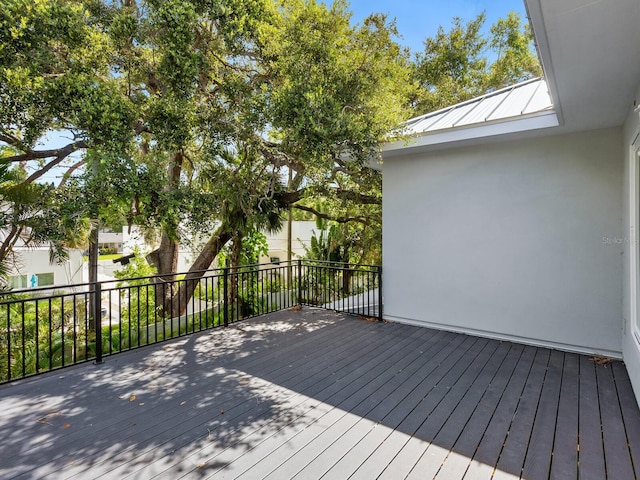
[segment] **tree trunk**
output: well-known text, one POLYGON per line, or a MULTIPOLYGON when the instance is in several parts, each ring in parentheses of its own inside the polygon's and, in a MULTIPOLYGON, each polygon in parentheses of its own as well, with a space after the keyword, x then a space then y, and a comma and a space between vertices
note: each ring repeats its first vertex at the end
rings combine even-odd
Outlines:
MULTIPOLYGON (((156 308, 160 308, 159 314, 165 318, 170 317, 174 317, 174 310, 183 310, 175 305, 174 292, 177 288, 175 284, 175 275, 177 269, 179 250, 179 242, 168 235, 166 226, 162 233, 160 247, 146 256, 147 262, 155 267, 159 276, 155 280, 156 285, 155 290, 155 304, 156 308)), ((181 150, 173 155, 170 163, 168 167, 168 175, 169 181, 164 190, 171 191, 179 186, 184 156, 181 150)), ((177 225, 173 225, 173 231, 177 232, 177 225)))
POLYGON ((349 265, 348 263, 344 265, 343 276, 343 292, 345 296, 349 296, 351 293, 351 281, 354 272, 351 270, 349 265))
POLYGON ((159 248, 148 254, 146 258, 148 263, 156 267, 157 273, 159 276, 155 278, 155 305, 160 308, 159 314, 165 318, 174 316, 173 311, 178 307, 174 298, 175 284, 175 275, 177 268, 179 245, 177 241, 170 239, 164 232, 163 234, 159 248))
POLYGON ((4 265, 4 268, 8 271, 13 266, 9 264, 10 256, 13 251, 13 246, 16 242, 20 235, 21 229, 17 225, 13 224, 11 227, 4 240, 0 246, 0 264, 4 265))
POLYGON ((229 294, 228 303, 231 307, 231 319, 240 319, 243 314, 243 307, 241 299, 238 298, 239 282, 239 269, 242 240, 242 236, 236 232, 233 236, 233 240, 231 250, 230 264, 231 270, 229 294))
POLYGON ((210 269, 212 263, 217 255, 233 236, 227 225, 223 223, 216 231, 205 245, 200 253, 192 265, 184 279, 180 283, 176 293, 173 297, 171 313, 173 317, 178 317, 186 313, 187 304, 193 296, 195 289, 206 270, 210 269))

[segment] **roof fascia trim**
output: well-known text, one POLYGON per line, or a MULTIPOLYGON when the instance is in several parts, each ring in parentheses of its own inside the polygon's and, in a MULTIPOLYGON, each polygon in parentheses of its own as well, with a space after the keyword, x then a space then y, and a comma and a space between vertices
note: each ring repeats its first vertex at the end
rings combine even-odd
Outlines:
POLYGON ((545 21, 541 5, 541 0, 524 0, 525 7, 533 33, 535 46, 542 66, 545 80, 546 81, 557 118, 560 126, 564 124, 564 118, 556 81, 555 78, 551 52, 547 36, 545 21))
POLYGON ((396 154, 403 150, 407 151, 415 148, 428 147, 434 145, 453 143, 469 140, 480 139, 512 133, 523 132, 560 126, 555 110, 551 110, 530 116, 520 117, 509 120, 443 130, 439 132, 412 137, 407 140, 399 140, 382 146, 382 153, 396 154))

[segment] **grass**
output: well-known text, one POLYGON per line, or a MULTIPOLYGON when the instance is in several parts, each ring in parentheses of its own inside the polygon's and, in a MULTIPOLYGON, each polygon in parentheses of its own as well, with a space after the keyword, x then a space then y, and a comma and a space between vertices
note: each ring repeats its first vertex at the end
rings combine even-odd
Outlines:
MULTIPOLYGON (((99 255, 98 259, 99 261, 104 260, 110 260, 117 259, 123 256, 123 254, 108 254, 106 255, 99 255)), ((88 261, 88 256, 83 256, 83 261, 88 261)))

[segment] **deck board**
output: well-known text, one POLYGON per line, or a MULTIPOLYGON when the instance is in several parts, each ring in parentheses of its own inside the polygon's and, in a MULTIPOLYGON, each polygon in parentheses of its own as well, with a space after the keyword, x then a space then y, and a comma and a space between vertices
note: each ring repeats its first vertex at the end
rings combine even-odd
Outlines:
MULTIPOLYGON (((480 399, 485 392, 491 379, 503 361, 509 349, 509 344, 500 344, 493 352, 487 362, 483 366, 479 361, 474 363, 478 368, 482 366, 481 370, 469 370, 470 380, 475 375, 472 385, 459 384, 455 387, 460 387, 457 392, 451 391, 452 396, 447 400, 458 403, 442 423, 443 417, 433 416, 440 426, 434 438, 434 443, 441 447, 437 452, 430 452, 428 458, 434 469, 440 463, 440 468, 433 473, 434 478, 446 478, 446 463, 454 464, 464 455, 452 455, 457 441, 476 408, 480 399)), ((427 469, 420 464, 428 457, 424 457, 416 465, 413 473, 421 473, 427 469)), ((460 452, 468 456, 470 452, 460 452)), ((443 404, 438 407, 449 408, 443 404)))
POLYGON ((601 405, 608 405, 606 409, 601 408, 602 432, 605 454, 605 466, 608 478, 633 478, 634 474, 625 428, 614 381, 612 365, 609 364, 597 369, 598 391, 601 405))
MULTIPOLYGON (((211 402, 211 397, 206 400, 216 406, 213 415, 207 411, 200 413, 194 418, 190 419, 190 412, 199 410, 192 406, 186 414, 170 404, 166 407, 174 413, 169 421, 162 415, 163 410, 154 409, 144 410, 147 415, 152 415, 158 420, 151 428, 146 422, 146 418, 136 417, 136 423, 147 426, 146 430, 138 436, 137 448, 128 463, 144 464, 140 455, 140 447, 148 443, 150 447, 148 451, 152 458, 159 438, 163 437, 167 442, 172 442, 174 451, 184 445, 189 446, 194 441, 192 429, 208 421, 207 432, 219 430, 224 430, 225 424, 233 422, 238 419, 242 420, 246 415, 251 414, 255 420, 269 412, 269 404, 265 401, 263 408, 257 410, 251 397, 239 401, 236 397, 234 389, 228 394, 214 397, 215 402, 211 402), (233 408, 224 410, 227 404, 231 404, 233 408), (185 423, 186 418, 191 421, 185 423)), ((264 375, 268 372, 281 374, 280 380, 284 380, 294 375, 300 376, 300 372, 289 368, 289 361, 274 361, 275 349, 262 358, 251 361, 244 358, 241 363, 246 367, 253 365, 256 369, 256 375, 264 375)), ((193 385, 190 392, 196 399, 199 395, 199 385, 193 385)), ((277 399, 279 390, 277 386, 274 391, 263 394, 265 399, 272 395, 277 399)), ((289 354, 296 353, 284 346, 285 360, 290 359, 289 354)), ((190 406, 190 400, 186 398, 180 402, 182 406, 190 406)), ((312 360, 301 362, 301 367, 305 368, 312 360)), ((231 435, 234 431, 223 431, 224 435, 231 435)), ((238 377, 239 382, 247 381, 245 377, 238 377)), ((127 470, 128 466, 124 465, 118 472, 127 470)), ((228 373, 221 371, 220 375, 230 377, 228 373)), ((98 467, 92 463, 91 468, 95 471, 98 467)), ((340 328, 340 334, 349 333, 340 328)), ((79 474, 87 469, 79 468, 79 474)), ((108 472, 110 467, 107 463, 105 467, 108 472)), ((343 348, 338 343, 335 348, 343 348)), ((357 346, 357 342, 353 342, 352 346, 357 346)), ((149 456, 143 460, 148 461, 149 456)))
POLYGON ((577 466, 578 454, 577 447, 578 443, 579 401, 578 363, 580 359, 575 355, 565 355, 561 383, 556 428, 554 438, 554 451, 551 466, 551 480, 572 480, 577 479, 578 470, 577 466))
POLYGON ((536 349, 532 347, 525 347, 519 359, 515 370, 509 379, 502 397, 492 417, 473 457, 476 462, 488 465, 492 467, 496 466, 503 448, 503 444, 495 439, 506 439, 509 433, 509 428, 517 410, 520 399, 523 394, 533 363, 536 353, 536 349))
MULTIPOLYGON (((397 385, 397 381, 405 377, 413 378, 412 370, 407 368, 398 368, 401 366, 392 363, 393 367, 391 372, 394 376, 395 382, 390 382, 379 375, 369 384, 368 389, 359 391, 356 396, 350 397, 346 401, 339 404, 338 406, 346 411, 353 411, 357 408, 362 410, 376 406, 375 400, 380 395, 384 395, 390 390, 394 390, 392 386, 397 385), (373 396, 374 400, 370 400, 373 396)), ((422 349, 415 349, 414 354, 420 355, 423 359, 428 358, 427 368, 432 369, 439 364, 443 356, 450 352, 450 348, 443 348, 452 344, 452 338, 454 344, 458 345, 459 341, 451 334, 442 337, 442 344, 435 345, 433 349, 425 350, 423 346, 422 349)), ((284 465, 275 471, 269 476, 273 478, 287 478, 287 471, 291 469, 291 465, 284 465)), ((295 459, 294 462, 303 464, 306 461, 300 457, 300 459, 295 459)), ((420 363, 415 366, 420 367, 420 363)))
POLYGON ((579 357, 579 430, 578 463, 578 475, 581 480, 598 480, 606 477, 600 410, 596 372, 596 365, 587 357, 579 357))
POLYGON ((282 312, 234 325, 227 329, 203 333, 105 358, 104 365, 85 364, 0 387, 0 478, 200 479, 204 478, 277 479, 402 479, 516 479, 635 478, 640 468, 640 413, 622 362, 597 365, 589 357, 406 325, 372 322, 342 314, 307 308, 297 312, 282 312))
POLYGON ((462 401, 472 389, 485 370, 491 373, 492 360, 497 358, 501 361, 509 348, 505 345, 495 341, 488 341, 482 350, 471 364, 454 384, 447 387, 448 391, 443 399, 426 419, 415 434, 419 437, 426 439, 433 439, 425 452, 416 464, 407 478, 435 478, 447 458, 452 447, 460 432, 460 420, 467 416, 462 401), (446 427, 449 423, 451 430, 446 427))
POLYGON ((453 452, 460 452, 464 455, 450 455, 440 471, 437 478, 447 479, 452 478, 463 478, 470 466, 471 460, 476 453, 481 440, 497 408, 520 358, 524 348, 522 345, 507 344, 508 351, 498 369, 488 383, 466 424, 452 448, 453 452))
POLYGON ((510 425, 497 465, 498 469, 512 475, 520 476, 522 471, 541 395, 550 354, 549 350, 538 349, 524 389, 510 425))
MULTIPOLYGON (((318 395, 326 385, 337 388, 342 384, 348 384, 353 388, 357 388, 358 371, 363 368, 371 368, 380 358, 379 351, 381 339, 374 339, 366 345, 355 335, 349 335, 353 342, 349 341, 349 354, 343 358, 334 356, 334 350, 317 351, 318 356, 308 355, 307 362, 297 365, 296 369, 292 370, 292 357, 285 355, 283 369, 296 374, 287 376, 273 376, 262 370, 259 375, 268 377, 279 385, 289 385, 297 391, 306 392, 310 391, 318 395), (334 375, 334 371, 346 373, 344 377, 334 375), (347 368, 351 366, 352 370, 348 372, 347 368)), ((176 472, 185 469, 192 469, 201 464, 206 464, 216 458, 215 454, 221 450, 219 445, 206 445, 201 448, 195 448, 188 442, 184 442, 183 446, 185 451, 180 451, 179 457, 183 456, 190 457, 194 455, 199 457, 199 461, 184 460, 176 461, 171 465, 166 465, 165 459, 159 459, 158 463, 163 465, 163 475, 167 478, 175 478, 176 472), (213 451, 213 455, 208 454, 213 451)), ((244 415, 250 415, 258 421, 272 412, 268 405, 260 411, 254 402, 249 402, 248 409, 244 415)), ((245 432, 240 443, 255 441, 254 432, 245 432)), ((137 474, 142 475, 147 471, 158 469, 158 465, 148 464, 137 474)), ((249 362, 238 366, 247 370, 252 369, 255 363, 249 362)), ((216 459, 222 469, 226 464, 216 459)), ((226 451, 236 444, 225 445, 226 451)), ((343 350, 339 342, 334 347, 343 350)), ((259 427, 263 428, 264 424, 260 422, 259 427)), ((226 452, 227 457, 233 453, 226 452)), ((361 385, 367 385, 366 381, 361 385)))
POLYGON ((526 478, 548 478, 550 470, 558 411, 562 373, 564 362, 564 352, 552 351, 550 355, 533 426, 528 445, 522 476, 526 478))
MULTIPOLYGON (((286 382, 279 381, 281 384, 289 386, 306 395, 313 394, 314 398, 326 401, 338 395, 348 397, 349 392, 362 394, 371 384, 370 372, 375 371, 376 363, 390 359, 389 368, 396 359, 400 359, 403 348, 410 347, 412 343, 419 343, 423 335, 417 335, 416 338, 403 338, 396 345, 395 349, 388 349, 382 356, 378 353, 381 345, 374 345, 368 357, 357 350, 351 352, 347 365, 338 370, 341 374, 337 376, 332 374, 326 367, 319 370, 324 372, 324 381, 306 382, 300 384, 290 385, 286 382)), ((290 436, 295 436, 296 431, 288 430, 277 438, 283 441, 288 441, 290 436)), ((225 466, 225 470, 236 471, 235 458, 231 459, 225 466)), ((247 436, 247 442, 257 442, 260 434, 258 433, 253 436, 247 436)), ((167 478, 174 478, 173 468, 167 471, 167 478)), ((205 464, 212 459, 205 457, 201 459, 205 464)), ((260 445, 258 452, 264 450, 266 446, 260 445)), ((330 354, 323 358, 333 358, 330 354)), ((273 440, 268 444, 275 446, 273 440)), ((304 374, 308 375, 310 373, 307 369, 304 374)), ((296 442, 301 441, 297 437, 296 442)))
POLYGON ((637 403, 632 391, 629 387, 630 382, 628 374, 622 363, 618 362, 614 362, 612 366, 624 424, 628 440, 630 454, 634 469, 634 474, 636 478, 640 476, 640 436, 640 417, 635 414, 637 410, 637 403))

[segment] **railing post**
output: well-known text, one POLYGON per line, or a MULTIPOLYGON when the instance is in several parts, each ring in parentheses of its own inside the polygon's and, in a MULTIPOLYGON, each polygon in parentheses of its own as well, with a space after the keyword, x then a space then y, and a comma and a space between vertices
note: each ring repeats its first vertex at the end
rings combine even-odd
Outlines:
POLYGON ((228 315, 228 276, 228 269, 226 266, 223 270, 223 317, 224 327, 228 327, 229 322, 228 315))
POLYGON ((298 305, 302 307, 302 260, 298 258, 297 263, 298 276, 297 280, 298 300, 298 305))
POLYGON ((383 302, 382 279, 382 267, 381 265, 377 267, 378 273, 378 320, 382 322, 383 320, 383 302))
POLYGON ((93 306, 93 316, 95 336, 96 353, 95 364, 102 364, 102 338, 101 315, 102 311, 101 304, 101 283, 97 281, 94 285, 93 306))

